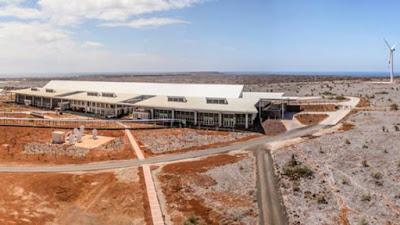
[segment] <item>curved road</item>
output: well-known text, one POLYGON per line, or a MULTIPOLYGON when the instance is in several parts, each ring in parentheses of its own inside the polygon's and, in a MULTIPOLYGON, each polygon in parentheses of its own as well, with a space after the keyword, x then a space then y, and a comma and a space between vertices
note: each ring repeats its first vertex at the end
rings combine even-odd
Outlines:
POLYGON ((0 172, 20 173, 33 172, 73 172, 88 171, 105 170, 123 168, 140 166, 146 164, 153 164, 171 162, 175 161, 207 156, 210 155, 244 149, 266 144, 270 142, 286 140, 311 134, 328 126, 317 125, 308 127, 296 129, 280 135, 272 137, 265 137, 265 136, 244 142, 222 147, 176 154, 172 154, 157 156, 140 160, 136 159, 128 160, 122 160, 99 162, 84 164, 75 164, 53 165, 26 165, 4 164, 0 165, 0 172))

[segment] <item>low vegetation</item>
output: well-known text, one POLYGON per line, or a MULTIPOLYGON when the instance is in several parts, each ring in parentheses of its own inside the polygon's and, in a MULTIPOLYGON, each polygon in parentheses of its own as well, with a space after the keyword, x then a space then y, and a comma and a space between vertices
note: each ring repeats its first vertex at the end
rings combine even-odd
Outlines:
POLYGON ((313 176, 313 171, 308 167, 297 160, 295 155, 293 154, 292 154, 291 158, 286 164, 283 168, 283 174, 289 177, 289 178, 293 180, 297 180, 301 178, 308 178, 313 176))

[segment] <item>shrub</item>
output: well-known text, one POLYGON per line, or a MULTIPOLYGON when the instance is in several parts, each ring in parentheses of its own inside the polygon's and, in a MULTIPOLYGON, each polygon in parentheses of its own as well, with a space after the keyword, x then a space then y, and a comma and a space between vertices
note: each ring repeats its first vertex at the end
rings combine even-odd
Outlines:
POLYGON ((285 175, 292 179, 293 180, 297 180, 301 178, 305 178, 310 177, 313 175, 313 171, 305 165, 304 166, 301 162, 297 161, 296 157, 293 153, 291 158, 286 164, 283 168, 283 175, 285 175))
POLYGON ((320 194, 316 196, 317 203, 320 204, 328 204, 327 200, 326 200, 324 195, 322 194, 320 194))
POLYGON ((350 181, 345 177, 343 177, 342 182, 343 185, 349 185, 350 181))
POLYGON ((383 175, 381 172, 375 172, 370 175, 375 179, 378 180, 382 179, 383 175))
POLYGON ((368 201, 368 202, 371 201, 371 194, 369 193, 364 193, 361 197, 361 201, 365 202, 368 201))
POLYGON ((199 219, 195 216, 190 216, 184 223, 184 225, 198 225, 199 223, 199 219))
POLYGON ((345 100, 347 99, 343 96, 336 96, 336 100, 341 101, 345 100))
POLYGON ((321 94, 323 95, 336 95, 334 93, 327 91, 326 91, 321 94))
POLYGON ((362 162, 362 166, 365 167, 369 167, 369 165, 367 161, 368 160, 363 160, 362 162))
POLYGON ((351 143, 349 139, 346 139, 345 142, 347 145, 350 145, 351 143))
POLYGON ((366 219, 365 218, 361 218, 358 223, 358 225, 368 225, 368 223, 366 219))
POLYGON ((394 103, 390 105, 390 110, 393 111, 397 111, 398 109, 398 105, 394 103))

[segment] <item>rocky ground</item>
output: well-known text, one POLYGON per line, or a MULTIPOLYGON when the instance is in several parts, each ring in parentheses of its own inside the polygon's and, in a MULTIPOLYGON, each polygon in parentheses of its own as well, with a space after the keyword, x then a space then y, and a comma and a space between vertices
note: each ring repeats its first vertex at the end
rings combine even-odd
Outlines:
POLYGON ((290 224, 297 225, 303 224, 308 225, 334 224, 347 225, 400 225, 400 195, 399 191, 400 173, 400 151, 398 150, 400 133, 400 124, 398 120, 400 114, 397 110, 397 106, 400 102, 400 84, 375 84, 362 82, 338 81, 319 84, 314 83, 293 85, 294 84, 274 84, 276 89, 284 90, 289 95, 301 95, 306 96, 317 95, 321 93, 339 96, 343 95, 362 96, 363 100, 360 105, 369 107, 363 110, 359 109, 345 120, 347 124, 345 131, 341 131, 310 140, 306 142, 281 149, 274 153, 274 158, 284 201, 290 220, 290 224))
POLYGON ((170 225, 193 224, 222 225, 220 224, 233 225, 254 225, 258 224, 258 210, 256 198, 256 181, 255 158, 251 153, 244 153, 233 155, 218 155, 198 160, 169 164, 158 169, 154 172, 156 179, 156 184, 166 218, 166 224, 170 225), (188 223, 195 220, 198 223, 188 223))
POLYGON ((260 136, 260 134, 248 132, 229 132, 227 131, 203 130, 184 128, 173 128, 171 129, 141 130, 132 131, 132 133, 140 144, 142 149, 151 154, 157 154, 181 151, 197 150, 215 146, 224 145, 260 136))
MULTIPOLYGON (((349 96, 362 97, 368 99, 374 107, 382 108, 383 107, 388 107, 392 104, 400 104, 400 83, 390 84, 380 84, 368 82, 360 80, 340 80, 338 81, 310 82, 310 83, 303 82, 297 83, 278 83, 269 85, 270 88, 278 92, 285 92, 285 96, 317 96, 324 95, 328 97, 331 96, 349 96)), ((260 91, 264 89, 256 89, 260 91)))

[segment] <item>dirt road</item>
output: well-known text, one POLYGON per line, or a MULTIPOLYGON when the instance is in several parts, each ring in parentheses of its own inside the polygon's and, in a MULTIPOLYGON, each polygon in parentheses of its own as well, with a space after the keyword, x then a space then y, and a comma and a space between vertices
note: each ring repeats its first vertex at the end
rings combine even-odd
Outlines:
POLYGON ((258 146, 255 152, 257 163, 257 178, 258 200, 260 211, 260 225, 287 225, 288 223, 286 212, 282 200, 281 195, 277 181, 274 172, 274 168, 273 164, 272 157, 268 149, 263 146, 258 146))

